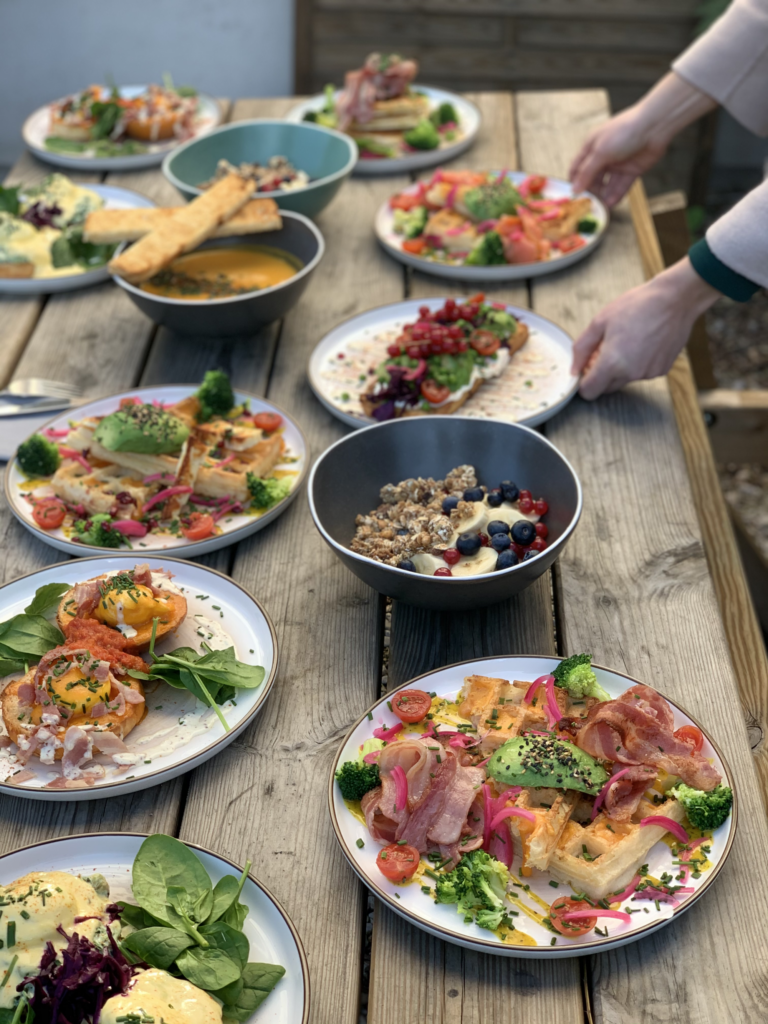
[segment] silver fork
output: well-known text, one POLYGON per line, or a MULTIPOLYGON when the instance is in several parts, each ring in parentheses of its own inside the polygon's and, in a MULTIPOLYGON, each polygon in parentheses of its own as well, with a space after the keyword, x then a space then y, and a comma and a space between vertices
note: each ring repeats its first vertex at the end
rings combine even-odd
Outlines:
POLYGON ((7 399, 23 400, 27 399, 31 402, 46 399, 64 399, 73 400, 79 398, 82 394, 82 387, 66 382, 55 381, 36 377, 13 380, 4 390, 0 390, 0 400, 7 399))

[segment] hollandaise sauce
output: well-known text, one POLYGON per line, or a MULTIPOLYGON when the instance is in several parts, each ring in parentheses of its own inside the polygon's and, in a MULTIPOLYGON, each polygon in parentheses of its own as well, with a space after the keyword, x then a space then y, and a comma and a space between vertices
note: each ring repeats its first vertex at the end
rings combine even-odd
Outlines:
POLYGON ((138 975, 126 993, 112 997, 105 1003, 100 1016, 101 1024, 117 1024, 121 1022, 151 1022, 169 1024, 219 1024, 222 1020, 222 1010, 212 997, 186 980, 173 977, 164 971, 152 968, 138 975))
POLYGON ((139 286, 145 291, 170 298, 196 300, 227 298, 271 287, 289 279, 302 269, 302 262, 289 253, 269 247, 243 244, 238 246, 216 247, 201 250, 181 256, 169 266, 139 286))
POLYGON ((60 926, 70 935, 74 930, 97 944, 107 940, 105 912, 108 900, 99 894, 91 883, 66 872, 51 871, 28 874, 8 885, 0 887, 0 940, 0 983, 0 1009, 13 1007, 18 994, 15 988, 24 978, 38 969, 47 942, 51 942, 57 949, 65 947, 66 941, 56 929, 60 926))

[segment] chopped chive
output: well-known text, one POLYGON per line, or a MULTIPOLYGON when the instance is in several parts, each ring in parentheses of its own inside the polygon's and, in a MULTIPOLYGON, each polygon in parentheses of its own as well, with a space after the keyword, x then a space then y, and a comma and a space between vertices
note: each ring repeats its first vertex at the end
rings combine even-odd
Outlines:
POLYGON ((356 846, 360 849, 361 849, 365 846, 364 842, 362 838, 358 838, 356 841, 356 846))

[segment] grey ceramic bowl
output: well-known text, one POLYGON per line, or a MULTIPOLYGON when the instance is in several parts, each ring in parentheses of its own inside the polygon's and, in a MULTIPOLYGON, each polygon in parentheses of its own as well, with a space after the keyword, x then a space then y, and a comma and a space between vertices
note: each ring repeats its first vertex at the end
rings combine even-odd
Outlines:
POLYGON ((498 603, 529 587, 555 560, 576 527, 582 508, 582 487, 571 465, 547 439, 528 427, 489 420, 431 415, 401 419, 357 430, 330 447, 317 461, 309 478, 308 491, 311 514, 323 538, 355 575, 379 592, 409 604, 437 610, 466 610, 498 603), (507 478, 550 502, 545 524, 549 527, 548 547, 539 556, 505 570, 469 578, 431 577, 388 566, 352 552, 349 548, 355 529, 355 515, 367 513, 379 505, 381 486, 418 476, 440 479, 454 467, 464 464, 475 465, 479 482, 491 488, 507 478))
POLYGON ((255 333, 260 327, 282 317, 296 304, 324 253, 325 245, 322 234, 313 222, 301 214, 281 211, 283 226, 279 231, 212 239, 205 242, 196 250, 242 244, 251 244, 284 251, 296 257, 303 265, 302 269, 286 281, 271 287, 228 298, 200 300, 187 300, 164 297, 150 293, 114 274, 113 279, 130 297, 137 306, 153 320, 177 333, 215 337, 255 333))
POLYGON ((285 156, 297 170, 305 170, 312 180, 303 187, 263 194, 277 202, 281 209, 299 212, 313 218, 327 205, 353 170, 358 159, 357 143, 345 134, 313 124, 264 119, 255 119, 226 125, 176 148, 164 159, 162 167, 165 176, 188 201, 202 193, 199 184, 213 177, 219 160, 223 158, 236 165, 243 162, 265 164, 273 155, 285 156))

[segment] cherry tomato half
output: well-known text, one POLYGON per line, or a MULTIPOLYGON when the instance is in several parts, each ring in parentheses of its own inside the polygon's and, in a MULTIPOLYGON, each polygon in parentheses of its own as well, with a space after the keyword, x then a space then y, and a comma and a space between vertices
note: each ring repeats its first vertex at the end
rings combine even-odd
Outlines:
POLYGON ((421 383, 420 389, 422 396, 429 402, 435 404, 439 404, 446 400, 450 395, 450 390, 447 386, 441 385, 432 379, 428 378, 421 383))
POLYGON ((541 194, 545 189, 547 182, 547 177, 540 175, 530 175, 524 180, 523 185, 529 195, 541 194))
POLYGON ((417 689, 407 689, 398 692, 391 702, 393 711, 400 720, 405 723, 415 723, 423 720, 431 708, 431 698, 428 693, 417 689))
POLYGON ((393 843, 380 850, 376 862, 379 869, 386 878, 395 883, 402 883, 412 878, 418 868, 420 860, 420 855, 417 849, 409 845, 401 845, 393 843))
POLYGON ((56 499, 44 499, 35 503, 32 514, 35 523, 43 529, 50 530, 60 527, 64 520, 66 512, 64 506, 60 500, 56 499))
POLYGON ((696 727, 692 725, 685 725, 675 731, 674 734, 675 738, 683 742, 692 746, 694 752, 698 752, 702 749, 704 741, 704 737, 701 731, 696 727))
POLYGON ((577 921, 563 921, 562 916, 573 911, 589 909, 583 901, 564 896, 558 898, 552 903, 549 913, 550 921, 554 929, 564 936, 574 938, 582 936, 593 930, 597 923, 597 917, 584 918, 577 921))
POLYGON ((558 247, 562 253, 566 253, 582 247, 587 243, 578 235, 574 234, 574 235, 567 236, 559 240, 558 247))
POLYGON ((402 249, 407 252, 413 254, 421 254, 427 246, 427 242, 425 238, 418 238, 407 239, 402 242, 402 249))
POLYGON ((390 201, 390 208, 395 209, 410 210, 417 206, 422 205, 422 199, 419 193, 407 194, 409 193, 401 193, 393 197, 390 201))
POLYGON ((213 517, 209 514, 195 512, 191 514, 189 526, 180 528, 182 533, 189 541, 198 541, 204 539, 212 534, 214 530, 215 524, 213 517))
POLYGON ((257 413, 253 418, 253 422, 256 427, 267 433, 271 433, 277 430, 283 424, 283 417, 276 413, 266 412, 257 413))
POLYGON ((489 356, 495 353, 500 347, 500 340, 493 332, 485 330, 480 329, 473 331, 470 340, 470 346, 482 356, 489 356))

